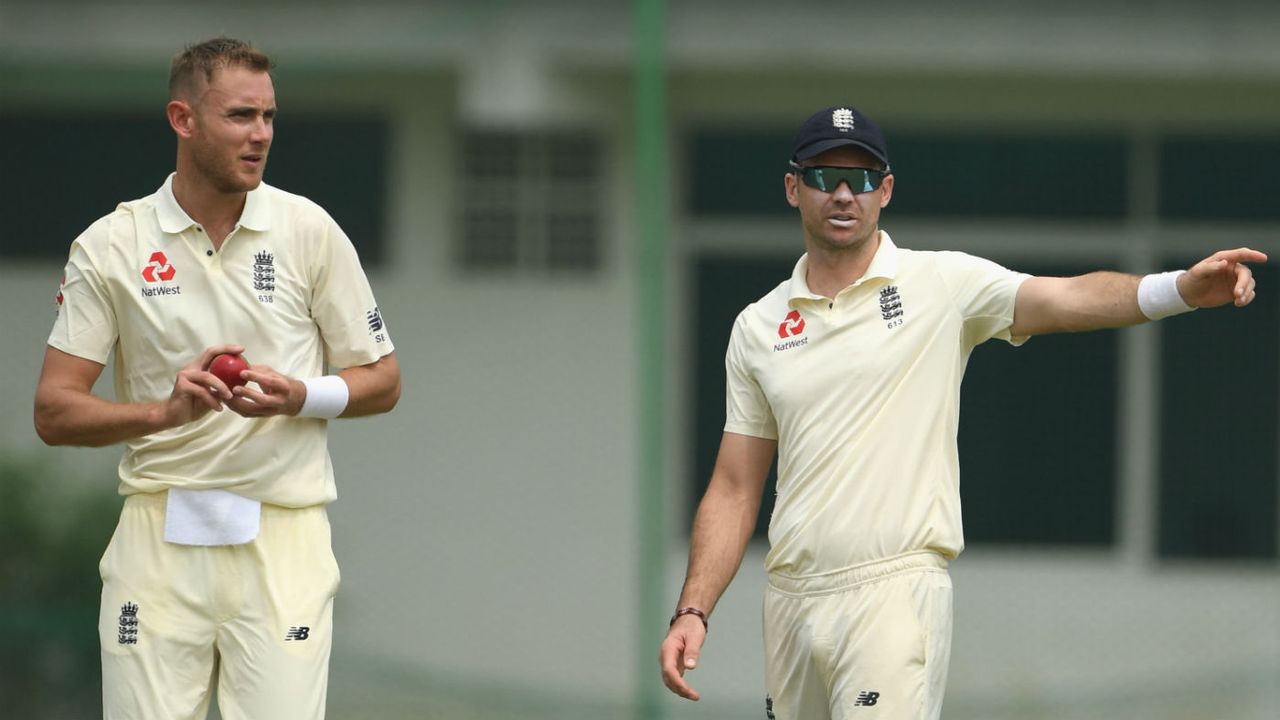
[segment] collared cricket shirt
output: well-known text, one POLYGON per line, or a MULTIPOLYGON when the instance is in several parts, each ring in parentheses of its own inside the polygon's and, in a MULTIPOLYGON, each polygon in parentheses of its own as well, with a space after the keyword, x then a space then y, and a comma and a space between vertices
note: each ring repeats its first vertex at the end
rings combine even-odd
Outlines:
POLYGON ((1028 276, 961 252, 926 252, 898 249, 884 232, 866 275, 830 300, 810 291, 806 283, 807 255, 799 260, 790 279, 740 313, 733 328, 727 354, 727 432, 778 440, 778 495, 769 530, 768 572, 795 577, 815 575, 922 550, 932 550, 952 559, 964 549, 960 510, 957 436, 961 379, 972 349, 994 336, 1018 345, 1027 339, 1010 335, 1017 289, 1028 276))
MULTIPOLYGON (((248 362, 267 365, 288 376, 303 378, 324 375, 327 367, 342 368, 371 363, 395 349, 353 245, 330 216, 313 202, 264 184, 249 193, 240 220, 218 251, 174 199, 171 175, 155 194, 123 204, 88 228, 72 245, 59 298, 59 313, 48 342, 53 348, 106 365, 114 351, 114 388, 117 401, 150 403, 170 396, 177 372, 209 346, 226 343, 243 344, 248 362)), ((121 493, 158 492, 171 487, 194 489, 223 488, 255 500, 290 507, 302 507, 330 502, 337 496, 326 443, 327 421, 289 417, 249 419, 224 408, 189 424, 128 441, 120 467, 121 493)))

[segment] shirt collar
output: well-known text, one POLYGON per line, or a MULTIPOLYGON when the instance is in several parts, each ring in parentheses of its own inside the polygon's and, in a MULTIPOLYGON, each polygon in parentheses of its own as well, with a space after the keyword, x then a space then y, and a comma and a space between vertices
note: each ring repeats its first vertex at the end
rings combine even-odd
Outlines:
MULTIPOLYGON (((173 193, 172 184, 176 173, 171 173, 158 191, 157 214, 160 226, 164 232, 175 234, 179 233, 197 224, 178 203, 173 193)), ((269 229, 268 199, 264 191, 266 183, 260 183, 258 187, 247 193, 245 205, 237 225, 256 231, 264 231, 269 229)))
POLYGON ((852 284, 855 286, 867 280, 874 278, 881 278, 891 280, 896 276, 899 254, 898 249, 886 231, 880 230, 880 244, 864 276, 852 284))
POLYGON ((269 186, 261 181, 255 189, 247 193, 246 202, 239 221, 239 225, 254 231, 265 231, 269 229, 269 199, 265 189, 269 186))
MULTIPOLYGON (((896 275, 898 263, 898 249, 886 231, 879 230, 880 240, 879 245, 864 275, 840 292, 843 292, 874 278, 882 278, 892 280, 896 275)), ((791 289, 789 297, 789 304, 793 304, 796 300, 803 299, 821 300, 826 298, 809 290, 807 282, 808 256, 806 252, 799 260, 794 267, 791 279, 791 289)))
POLYGON ((179 205, 173 193, 172 184, 176 173, 171 173, 158 191, 158 198, 156 209, 160 227, 164 232, 172 234, 180 233, 196 224, 179 205))

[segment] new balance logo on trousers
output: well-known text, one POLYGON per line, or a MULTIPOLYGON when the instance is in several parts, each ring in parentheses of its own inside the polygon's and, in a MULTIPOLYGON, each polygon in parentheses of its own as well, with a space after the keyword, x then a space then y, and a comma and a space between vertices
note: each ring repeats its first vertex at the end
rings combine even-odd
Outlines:
MULTIPOLYGON (((860 707, 866 707, 875 706, 881 694, 876 691, 860 691, 855 701, 854 705, 860 707)), ((773 699, 771 695, 767 695, 765 701, 767 720, 776 720, 776 716, 773 709, 773 699)))
POLYGON ((875 706, 881 693, 873 691, 862 691, 859 694, 855 702, 855 706, 875 706))

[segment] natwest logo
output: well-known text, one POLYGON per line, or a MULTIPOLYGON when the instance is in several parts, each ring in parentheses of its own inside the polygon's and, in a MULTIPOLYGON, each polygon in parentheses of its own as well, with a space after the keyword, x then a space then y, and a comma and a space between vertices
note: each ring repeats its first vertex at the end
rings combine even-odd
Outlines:
POLYGON ((142 271, 142 275, 145 281, 149 283, 153 283, 159 281, 169 281, 173 279, 176 274, 176 268, 170 265, 164 253, 156 250, 150 257, 149 263, 142 271))
POLYGON ((786 315, 784 321, 780 324, 778 332, 780 338, 784 339, 802 334, 805 327, 805 322, 798 310, 793 310, 786 315))

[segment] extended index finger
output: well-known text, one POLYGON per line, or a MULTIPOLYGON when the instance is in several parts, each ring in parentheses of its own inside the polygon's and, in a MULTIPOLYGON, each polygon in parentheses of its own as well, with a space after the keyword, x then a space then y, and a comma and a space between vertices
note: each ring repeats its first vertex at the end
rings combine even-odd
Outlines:
POLYGON ((1213 255, 1211 259, 1222 260, 1226 260, 1237 263, 1262 263, 1267 261, 1268 257, 1265 253, 1248 248, 1243 247, 1235 249, 1219 251, 1213 255))

